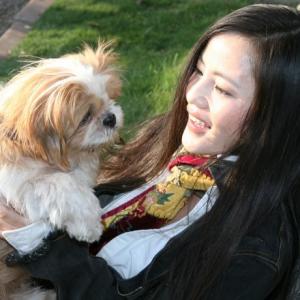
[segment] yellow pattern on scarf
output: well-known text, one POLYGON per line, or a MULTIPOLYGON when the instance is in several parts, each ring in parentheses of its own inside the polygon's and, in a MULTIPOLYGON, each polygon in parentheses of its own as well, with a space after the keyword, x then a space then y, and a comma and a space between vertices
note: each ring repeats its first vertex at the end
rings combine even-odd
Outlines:
POLYGON ((191 166, 182 165, 184 166, 174 166, 171 171, 171 174, 167 178, 165 183, 156 184, 156 190, 150 192, 146 195, 144 203, 146 212, 150 215, 152 215, 158 218, 163 218, 169 220, 173 219, 179 211, 185 205, 187 200, 191 195, 193 191, 207 191, 210 187, 214 185, 214 179, 208 176, 199 170, 191 166))

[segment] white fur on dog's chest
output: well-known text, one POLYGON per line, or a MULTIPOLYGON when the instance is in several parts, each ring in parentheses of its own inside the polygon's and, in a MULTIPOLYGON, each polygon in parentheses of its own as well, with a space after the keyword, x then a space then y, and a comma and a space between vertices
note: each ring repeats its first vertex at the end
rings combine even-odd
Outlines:
POLYGON ((72 170, 70 173, 74 174, 74 177, 81 181, 84 180, 90 187, 94 187, 96 183, 97 176, 99 171, 100 164, 98 154, 94 153, 95 154, 89 154, 88 159, 84 156, 80 157, 75 161, 71 162, 71 166, 72 170))
POLYGON ((97 174, 99 167, 99 161, 96 156, 93 158, 89 157, 89 160, 83 158, 78 161, 71 162, 73 169, 68 172, 65 172, 52 168, 47 164, 43 162, 27 158, 23 158, 19 164, 11 164, 7 163, 0 167, 0 195, 6 199, 6 202, 16 208, 21 197, 22 187, 29 184, 33 184, 42 178, 46 178, 52 183, 57 182, 58 185, 64 183, 60 181, 64 176, 71 176, 76 181, 86 184, 91 187, 95 186, 97 174))
POLYGON ((93 241, 100 237, 101 230, 100 217, 101 211, 98 200, 94 194, 92 189, 95 184, 97 172, 99 168, 99 162, 96 156, 89 156, 88 160, 84 158, 76 162, 72 162, 73 169, 69 172, 63 172, 50 167, 45 163, 28 159, 24 159, 21 164, 6 164, 0 168, 0 191, 1 199, 29 218, 31 222, 42 220, 49 222, 55 227, 68 231, 70 235, 75 237, 80 240, 93 241))
POLYGON ((45 163, 37 161, 30 159, 23 159, 21 164, 13 164, 7 163, 0 167, 0 194, 5 198, 7 203, 15 207, 18 204, 22 187, 26 184, 49 172, 49 167, 45 163))

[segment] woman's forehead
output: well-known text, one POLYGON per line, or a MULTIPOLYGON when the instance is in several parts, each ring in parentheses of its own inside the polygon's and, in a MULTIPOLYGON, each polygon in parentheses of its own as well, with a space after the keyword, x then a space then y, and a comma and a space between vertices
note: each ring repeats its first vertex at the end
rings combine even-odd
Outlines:
POLYGON ((212 38, 208 43, 201 56, 199 57, 198 64, 204 64, 204 66, 209 68, 212 72, 221 73, 231 74, 237 77, 241 77, 248 76, 252 74, 253 66, 254 50, 252 45, 249 39, 238 34, 230 33, 226 33, 224 34, 220 34, 212 38))

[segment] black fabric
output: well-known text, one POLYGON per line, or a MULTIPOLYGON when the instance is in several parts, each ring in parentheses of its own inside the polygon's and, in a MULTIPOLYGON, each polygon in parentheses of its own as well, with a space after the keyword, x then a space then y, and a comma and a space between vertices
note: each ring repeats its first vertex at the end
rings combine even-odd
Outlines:
MULTIPOLYGON (((103 259, 90 256, 87 245, 75 241, 66 237, 61 237, 51 242, 50 250, 45 256, 24 265, 35 277, 45 279, 53 283, 57 291, 59 300, 70 300, 99 299, 103 300, 120 299, 171 300, 172 283, 169 279, 169 266, 179 253, 176 252, 176 245, 181 242, 181 236, 194 229, 192 224, 182 233, 170 240, 166 247, 156 255, 150 265, 136 276, 130 279, 124 279, 106 263, 103 259)), ((293 247, 290 237, 290 225, 285 222, 284 207, 270 215, 254 232, 249 233, 242 241, 228 268, 220 278, 212 290, 209 299, 214 300, 221 299, 230 300, 265 299, 270 300, 285 299, 286 287, 281 286, 280 291, 276 294, 272 293, 286 277, 293 257, 293 247)))
MULTIPOLYGON (((148 267, 131 279, 123 279, 116 271, 109 267, 103 259, 90 256, 87 245, 75 241, 67 237, 60 237, 50 242, 50 248, 47 254, 37 260, 29 262, 23 264, 25 268, 31 272, 34 277, 49 280, 56 288, 59 300, 110 300, 115 299, 172 300, 172 287, 177 283, 171 282, 170 266, 179 254, 176 250, 180 244, 183 236, 188 235, 193 239, 196 235, 190 234, 194 229, 193 224, 181 233, 170 240, 166 246, 157 254, 148 267)), ((213 288, 209 293, 208 300, 284 300, 299 300, 300 287, 299 282, 299 259, 295 265, 296 259, 299 255, 298 226, 290 215, 291 208, 288 203, 284 203, 265 218, 263 222, 245 236, 242 240, 226 271, 220 276, 213 288)), ((226 172, 216 180, 222 183, 222 176, 225 176, 226 172)))
POLYGON ((300 300, 300 226, 299 222, 300 214, 300 205, 299 201, 293 201, 294 196, 291 192, 288 200, 288 207, 290 210, 290 219, 292 220, 293 230, 295 242, 295 258, 292 266, 291 275, 287 284, 289 285, 288 295, 286 299, 289 300, 300 300))
POLYGON ((117 299, 123 299, 117 294, 116 281, 114 274, 107 264, 103 259, 90 256, 88 250, 88 246, 84 243, 80 243, 67 237, 61 237, 52 241, 50 250, 42 259, 22 264, 32 275, 33 277, 43 279, 52 282, 56 290, 58 299, 79 300, 83 300, 87 299, 91 300, 102 299, 108 300, 117 299))
POLYGON ((289 288, 289 292, 287 296, 286 300, 300 300, 300 257, 298 257, 294 265, 293 271, 291 277, 290 276, 289 288))
POLYGON ((39 258, 44 256, 49 252, 50 248, 50 242, 65 234, 63 231, 57 230, 56 231, 50 232, 50 234, 45 238, 43 240, 41 244, 31 252, 26 254, 22 254, 22 255, 16 250, 12 252, 6 256, 5 261, 6 265, 10 267, 23 263, 29 263, 33 261, 38 260, 39 258))

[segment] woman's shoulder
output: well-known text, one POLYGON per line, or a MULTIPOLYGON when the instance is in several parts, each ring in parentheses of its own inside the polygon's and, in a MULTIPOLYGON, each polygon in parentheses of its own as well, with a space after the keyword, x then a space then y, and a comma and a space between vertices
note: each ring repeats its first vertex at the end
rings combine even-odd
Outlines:
POLYGON ((239 245, 235 255, 242 255, 251 256, 256 258, 271 268, 277 273, 283 271, 291 262, 292 258, 294 255, 296 239, 291 219, 288 213, 288 209, 284 203, 265 216, 261 216, 262 220, 243 237, 239 245))

